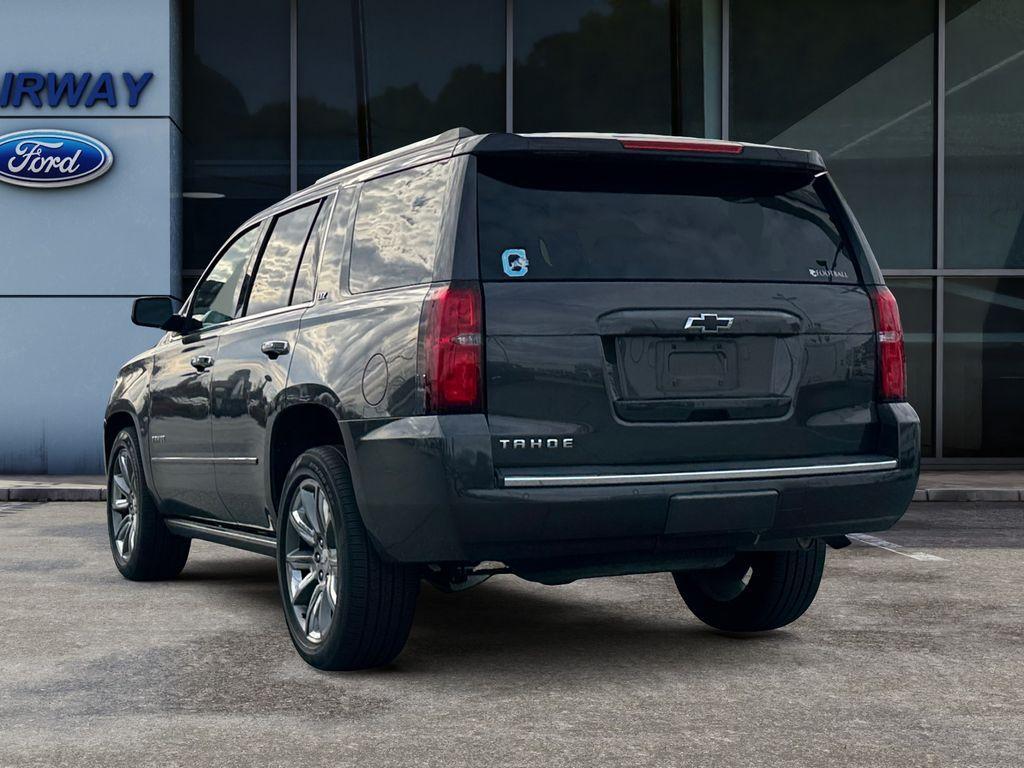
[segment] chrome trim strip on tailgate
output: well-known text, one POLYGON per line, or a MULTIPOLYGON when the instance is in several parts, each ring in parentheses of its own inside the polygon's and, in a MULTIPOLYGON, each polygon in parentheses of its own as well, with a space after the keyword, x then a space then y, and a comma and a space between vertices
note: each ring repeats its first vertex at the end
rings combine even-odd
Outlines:
POLYGON ((649 473, 619 474, 539 475, 506 475, 503 479, 503 486, 508 488, 619 485, 759 479, 769 479, 891 470, 898 468, 897 459, 887 460, 777 467, 649 473))

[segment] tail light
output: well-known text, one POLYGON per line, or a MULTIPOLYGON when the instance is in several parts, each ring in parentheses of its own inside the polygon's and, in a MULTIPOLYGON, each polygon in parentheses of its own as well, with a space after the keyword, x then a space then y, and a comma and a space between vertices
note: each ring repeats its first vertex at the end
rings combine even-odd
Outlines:
POLYGON ((881 286, 871 292, 877 338, 878 396, 881 401, 904 401, 906 397, 906 375, 904 341, 898 306, 895 298, 888 288, 881 286))
POLYGON ((423 313, 423 326, 424 382, 426 411, 433 414, 483 411, 483 372, 482 349, 483 326, 482 305, 479 285, 475 283, 453 283, 432 288, 425 301, 423 313))

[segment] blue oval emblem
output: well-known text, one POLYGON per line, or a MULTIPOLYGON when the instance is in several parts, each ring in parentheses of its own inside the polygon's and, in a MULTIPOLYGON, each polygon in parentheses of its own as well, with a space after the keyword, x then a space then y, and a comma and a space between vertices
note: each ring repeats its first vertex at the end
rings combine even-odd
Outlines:
POLYGON ((88 182, 104 174, 113 164, 113 154, 105 144, 89 136, 69 131, 40 129, 21 131, 0 136, 0 181, 21 186, 42 188, 71 186, 88 182))

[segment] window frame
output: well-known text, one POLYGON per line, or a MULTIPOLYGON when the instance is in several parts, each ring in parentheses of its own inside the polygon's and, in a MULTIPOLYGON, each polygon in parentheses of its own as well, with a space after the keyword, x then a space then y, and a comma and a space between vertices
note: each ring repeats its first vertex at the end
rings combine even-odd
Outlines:
POLYGON ((314 286, 314 301, 320 301, 317 297, 326 293, 326 301, 349 298, 354 295, 348 290, 348 279, 355 218, 362 184, 358 182, 346 181, 332 189, 329 203, 330 207, 329 216, 324 225, 323 238, 319 249, 314 286), (342 244, 335 257, 337 264, 328 272, 324 272, 325 266, 330 260, 325 257, 333 237, 341 234, 342 244), (350 193, 350 199, 339 209, 343 196, 350 193), (344 230, 339 232, 342 224, 340 216, 344 216, 344 230), (322 279, 332 278, 327 283, 321 283, 322 279))
MULTIPOLYGON (((179 311, 179 315, 186 317, 192 317, 192 311, 199 288, 231 247, 242 237, 253 231, 257 232, 256 240, 246 256, 245 265, 246 274, 242 279, 242 286, 235 304, 236 317, 231 320, 205 326, 192 333, 203 332, 220 327, 240 319, 237 315, 242 297, 248 293, 247 276, 253 254, 261 244, 266 234, 265 229, 266 219, 248 221, 233 231, 206 267, 179 311)), ((173 332, 174 337, 183 335, 177 332, 173 332)))
POLYGON ((264 229, 260 236, 258 245, 250 255, 247 265, 247 270, 240 301, 238 320, 257 318, 292 309, 307 308, 315 302, 316 290, 316 278, 320 263, 314 264, 313 281, 313 298, 309 301, 298 304, 291 303, 300 266, 301 266, 311 239, 318 229, 319 218, 324 209, 324 203, 330 195, 322 194, 306 198, 287 208, 268 213, 262 221, 264 229), (277 220, 298 210, 313 205, 317 206, 293 272, 288 304, 259 312, 251 315, 247 314, 252 290, 261 265, 265 249, 272 235, 277 220))
POLYGON ((350 214, 345 251, 345 262, 342 273, 344 278, 343 287, 347 295, 354 297, 379 293, 392 290, 402 290, 430 284, 435 282, 442 241, 441 237, 452 200, 452 178, 461 171, 458 165, 448 165, 453 159, 449 157, 434 159, 400 168, 359 180, 353 199, 350 214), (448 176, 445 181, 441 194, 441 210, 438 219, 434 245, 433 264, 427 279, 420 282, 388 286, 359 291, 352 290, 351 282, 353 255, 356 236, 359 209, 366 184, 398 175, 432 167, 439 167, 445 170, 448 176))

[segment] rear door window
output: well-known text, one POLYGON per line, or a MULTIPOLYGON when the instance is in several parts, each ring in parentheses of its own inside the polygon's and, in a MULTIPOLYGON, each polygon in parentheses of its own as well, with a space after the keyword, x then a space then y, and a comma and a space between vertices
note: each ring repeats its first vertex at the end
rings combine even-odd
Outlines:
MULTIPOLYGON (((276 216, 271 223, 269 232, 258 263, 246 309, 246 315, 250 316, 289 305, 292 301, 293 289, 302 273, 299 269, 305 247, 321 202, 317 201, 276 216)), ((301 278, 302 290, 312 293, 312 275, 301 278)))
POLYGON ((298 268, 292 293, 290 303, 296 305, 311 302, 314 297, 314 289, 316 282, 316 273, 321 260, 321 250, 326 234, 326 227, 329 220, 334 197, 330 196, 323 201, 316 218, 316 222, 311 231, 298 268))
POLYGON ((368 181, 363 185, 358 200, 350 262, 349 286, 353 293, 431 282, 448 173, 446 166, 436 163, 368 181))
POLYGON ((817 191, 815 177, 811 171, 645 159, 585 161, 533 156, 514 160, 481 158, 478 186, 478 214, 482 276, 486 280, 733 280, 856 283, 859 278, 839 225, 841 212, 829 208, 817 191))

